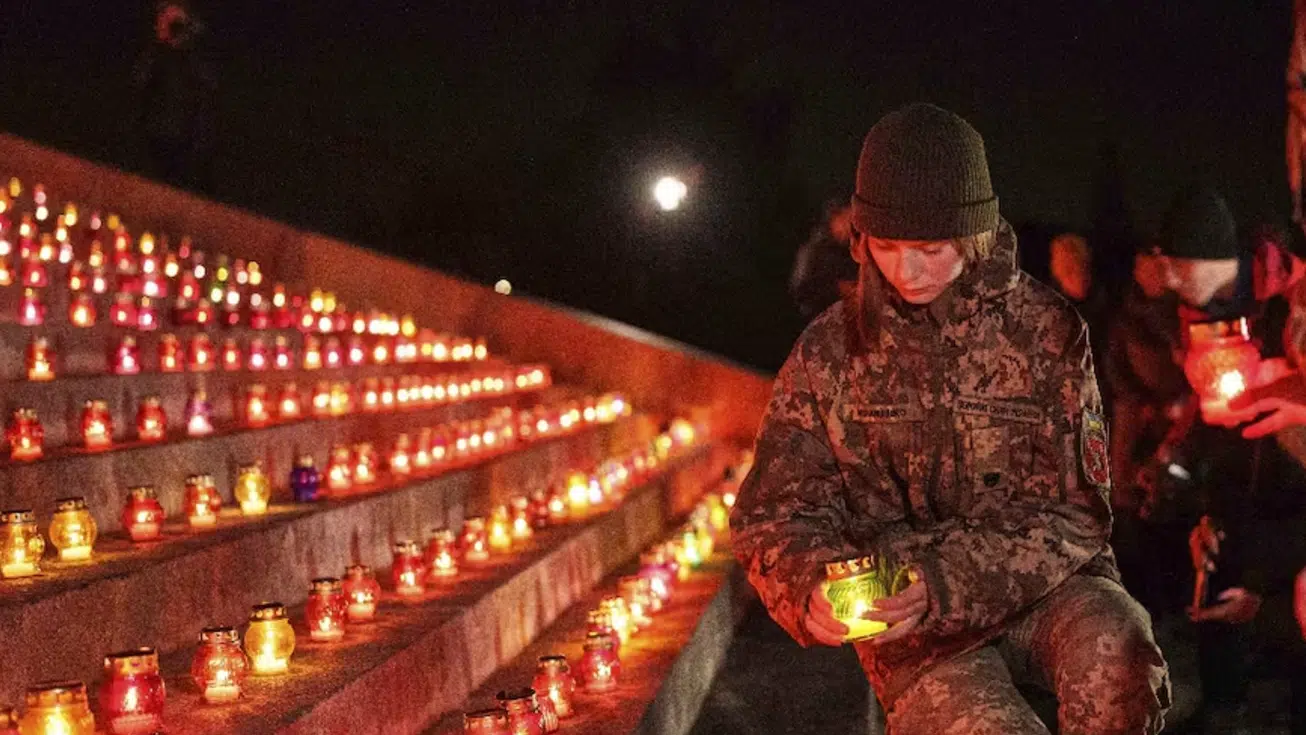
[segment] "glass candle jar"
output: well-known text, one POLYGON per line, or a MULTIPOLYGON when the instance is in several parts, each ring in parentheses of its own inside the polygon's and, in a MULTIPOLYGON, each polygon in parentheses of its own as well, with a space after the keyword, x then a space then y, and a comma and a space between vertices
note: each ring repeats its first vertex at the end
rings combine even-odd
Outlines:
POLYGON ((69 320, 74 326, 84 328, 93 326, 96 321, 97 314, 94 302, 88 293, 77 293, 70 299, 69 314, 69 320))
POLYGON ((330 459, 326 468, 326 483, 329 490, 336 491, 346 491, 352 487, 353 475, 352 458, 348 447, 339 445, 333 448, 330 459))
POLYGON ((19 719, 17 710, 12 707, 0 707, 0 735, 22 735, 19 731, 19 719))
POLYGON ((411 453, 411 440, 408 434, 401 434, 396 439, 395 445, 388 462, 390 472, 397 477, 406 477, 412 472, 411 453))
POLYGON ((188 523, 191 528, 205 528, 215 526, 217 519, 217 514, 221 507, 222 502, 211 475, 191 475, 186 479, 184 500, 188 523))
POLYGON ((53 380, 55 376, 53 365, 53 352, 47 339, 43 337, 36 337, 29 343, 26 354, 27 376, 29 381, 43 382, 53 380))
POLYGON ((460 540, 463 558, 470 562, 482 562, 488 560, 490 555, 489 550, 487 529, 484 518, 478 517, 465 518, 462 534, 460 540))
POLYGON ((10 579, 34 576, 40 573, 40 563, 45 547, 44 539, 37 528, 34 512, 25 510, 11 510, 0 513, 0 578, 10 579))
POLYGON ((616 632, 621 646, 627 644, 635 631, 632 618, 623 598, 619 596, 610 596, 603 599, 600 604, 600 608, 608 610, 612 627, 616 632))
POLYGON ((214 351, 210 338, 204 334, 198 334, 193 337, 190 344, 189 361, 189 370, 196 372, 204 372, 212 370, 215 364, 214 351))
POLYGON ((90 450, 100 450, 108 448, 112 445, 113 430, 112 421, 106 402, 101 400, 88 400, 84 405, 81 421, 81 428, 86 448, 90 450))
POLYGON ((456 576, 458 572, 455 537, 452 531, 445 529, 436 529, 428 542, 426 549, 426 559, 429 569, 429 574, 433 581, 448 579, 456 576))
POLYGON ((260 428, 267 425, 271 419, 271 409, 268 400, 266 387, 260 384, 255 384, 248 387, 244 404, 244 410, 245 426, 252 428, 260 428))
POLYGON ((338 339, 334 337, 330 337, 326 340, 323 352, 323 360, 326 367, 334 369, 340 367, 343 362, 343 357, 341 347, 338 339))
POLYGON ((534 689, 527 688, 497 692, 496 698, 500 705, 507 712, 509 731, 514 735, 544 735, 545 731, 543 717, 539 710, 534 689))
POLYGON ((362 565, 352 565, 347 568, 343 584, 345 597, 348 603, 347 618, 350 623, 369 621, 375 617, 381 589, 370 567, 362 565))
POLYGON ((512 516, 510 534, 513 540, 519 542, 527 540, 533 535, 529 499, 523 495, 511 499, 512 516))
POLYGON ((98 692, 99 710, 109 732, 115 735, 152 735, 164 731, 165 684, 159 672, 157 652, 152 648, 146 647, 110 654, 104 658, 105 677, 98 692))
POLYGON ((240 371, 243 367, 243 357, 240 349, 235 339, 228 338, 224 341, 221 353, 221 363, 224 370, 229 371, 240 371))
POLYGON ((871 638, 887 629, 887 623, 863 619, 862 615, 871 610, 875 601, 897 593, 909 583, 907 566, 891 564, 885 559, 866 556, 847 560, 828 563, 826 567, 826 581, 821 584, 822 593, 832 605, 834 617, 849 628, 844 640, 851 642, 871 638))
POLYGON ((610 636, 616 645, 619 654, 620 648, 620 639, 612 620, 610 608, 601 606, 587 612, 586 635, 593 633, 599 633, 610 636))
POLYGON ((334 641, 343 638, 346 619, 349 607, 341 580, 336 578, 319 578, 312 581, 310 592, 305 608, 306 622, 312 641, 334 641))
POLYGON ((409 540, 403 540, 395 543, 393 550, 392 580, 397 594, 408 596, 420 596, 424 591, 424 584, 426 573, 423 556, 416 542, 409 540))
POLYGON ((159 320, 158 309, 153 299, 148 296, 142 296, 139 301, 136 311, 136 318, 135 327, 141 331, 152 331, 157 329, 159 325, 159 320))
POLYGON ((316 370, 322 368, 322 358, 319 340, 315 337, 311 336, 306 336, 304 340, 303 359, 303 369, 308 370, 316 370))
POLYGON ((652 622, 651 613, 652 606, 648 580, 638 575, 622 576, 618 582, 618 590, 628 610, 632 627, 636 630, 647 628, 652 622))
POLYGON ((25 408, 19 408, 14 411, 10 422, 6 429, 6 439, 10 449, 10 458, 16 461, 28 461, 40 458, 43 452, 44 430, 34 410, 25 408))
POLYGON ((589 477, 583 473, 573 473, 568 476, 566 484, 569 509, 570 514, 578 517, 584 515, 589 507, 589 477))
POLYGON ((268 478, 258 463, 244 465, 239 468, 233 491, 233 495, 240 507, 242 514, 247 515, 261 515, 266 513, 272 493, 272 489, 268 478))
POLYGON ((512 536, 511 532, 512 524, 507 506, 499 505, 492 511, 489 525, 487 542, 491 550, 500 553, 510 551, 512 544, 512 536))
POLYGON ((40 299, 39 294, 35 289, 26 288, 19 305, 19 311, 18 322, 24 326, 38 326, 44 323, 45 306, 40 299))
POLYGON ((166 415, 157 396, 147 396, 142 399, 136 415, 136 425, 138 439, 145 442, 162 441, 166 436, 166 415))
POLYGON ((58 551, 60 561, 84 561, 91 557, 93 546, 97 537, 97 525, 89 510, 85 499, 80 497, 58 499, 49 528, 49 538, 58 551))
POLYGON ((513 735, 508 726, 508 713, 500 708, 495 708, 464 713, 464 732, 468 735, 513 735))
POLYGON ((536 674, 531 684, 538 696, 551 701, 559 719, 567 719, 574 713, 573 704, 576 684, 565 656, 559 655, 549 655, 538 658, 536 674))
MULTIPOLYGON (((533 529, 542 529, 547 527, 550 522, 549 493, 544 490, 537 490, 531 493, 528 503, 528 520, 533 529)), ((515 527, 516 519, 513 521, 515 527)))
POLYGON ((353 486, 366 486, 375 483, 377 479, 377 459, 375 450, 370 443, 363 442, 355 445, 354 451, 353 486))
POLYGON ((282 386, 278 402, 278 410, 280 419, 286 421, 300 418, 302 411, 302 402, 296 383, 290 382, 282 386))
POLYGON ((663 552, 659 547, 655 549, 641 553, 639 576, 646 580, 649 593, 650 612, 655 613, 661 610, 670 599, 674 575, 666 564, 663 552))
POLYGON ((184 410, 188 435, 193 437, 206 436, 213 432, 213 426, 211 416, 211 405, 204 390, 198 388, 189 398, 184 410))
POLYGON ((181 372, 183 365, 180 343, 174 335, 166 334, 160 338, 158 347, 159 363, 160 372, 169 373, 181 372))
POLYGON ((256 605, 251 611, 249 626, 244 637, 244 649, 250 660, 252 672, 256 675, 273 675, 286 672, 295 647, 295 633, 287 618, 285 608, 282 604, 273 602, 256 605))
POLYGON ((273 366, 278 370, 288 370, 292 367, 293 361, 293 354, 287 340, 284 336, 279 336, 274 340, 273 366))
POLYGON ((157 541, 161 536, 162 525, 165 518, 165 512, 159 501, 154 486, 138 486, 130 489, 122 517, 122 523, 132 541, 138 542, 157 541))
POLYGON ((596 693, 611 691, 617 686, 620 673, 620 663, 617 653, 617 644, 613 636, 605 633, 591 632, 586 635, 581 659, 578 665, 582 685, 586 691, 596 693))
POLYGON ((310 454, 302 454, 297 459, 295 465, 290 474, 290 486, 296 502, 311 502, 318 499, 320 488, 320 475, 315 465, 314 457, 310 454))
POLYGON ((1188 325, 1188 349, 1183 366, 1186 377, 1201 400, 1204 415, 1211 419, 1213 414, 1228 413, 1227 403, 1252 387, 1260 360, 1260 354, 1251 339, 1249 322, 1245 317, 1234 320, 1192 324, 1188 325))
POLYGON ((200 691, 205 702, 211 704, 221 704, 235 701, 240 698, 245 680, 251 666, 241 646, 240 636, 235 627, 207 627, 199 634, 199 644, 193 657, 190 672, 192 679, 200 691))
POLYGON ((63 681, 38 684, 27 689, 25 697, 26 709, 19 721, 19 732, 23 735, 95 735, 95 720, 89 708, 89 702, 85 684, 74 681, 63 681))

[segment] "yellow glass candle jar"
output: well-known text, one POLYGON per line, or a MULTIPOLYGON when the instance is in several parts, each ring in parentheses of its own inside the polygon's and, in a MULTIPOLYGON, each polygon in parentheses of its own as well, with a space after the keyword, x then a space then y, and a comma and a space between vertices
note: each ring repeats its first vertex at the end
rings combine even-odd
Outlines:
POLYGON ((295 633, 287 617, 284 605, 275 602, 256 605, 251 612, 249 626, 245 634, 244 643, 245 650, 250 659, 252 672, 256 675, 273 675, 286 672, 295 647, 295 633))
POLYGON ((40 562, 45 546, 44 540, 37 527, 34 514, 31 510, 12 510, 0 513, 0 578, 8 579, 34 576, 40 573, 40 562))
POLYGON ((89 708, 87 691, 84 683, 73 681, 63 681, 35 685, 27 690, 25 698, 26 710, 19 722, 19 735, 95 735, 95 720, 89 708))
POLYGON ((888 627, 887 623, 863 619, 862 615, 872 610, 876 601, 900 592, 910 581, 908 567, 891 563, 884 559, 867 556, 847 560, 828 563, 826 567, 827 579, 821 586, 824 596, 832 604, 834 617, 849 628, 843 640, 851 642, 867 639, 884 632, 888 627))
POLYGON ((80 497, 59 499, 49 529, 50 540, 58 551, 60 561, 84 561, 91 557, 92 549, 97 537, 97 525, 90 513, 85 499, 80 497))
POLYGON ((270 481, 258 463, 240 466, 233 490, 233 494, 240 507, 242 514, 247 515, 261 515, 266 513, 272 492, 270 481))

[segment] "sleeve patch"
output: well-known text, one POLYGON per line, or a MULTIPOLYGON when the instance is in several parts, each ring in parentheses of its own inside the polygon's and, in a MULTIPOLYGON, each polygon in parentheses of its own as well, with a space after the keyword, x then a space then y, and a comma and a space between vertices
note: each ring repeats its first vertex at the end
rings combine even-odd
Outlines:
POLYGON ((1095 486, 1106 489, 1110 487, 1110 479, 1106 425, 1101 415, 1085 407, 1080 428, 1080 437, 1083 472, 1088 482, 1095 486))

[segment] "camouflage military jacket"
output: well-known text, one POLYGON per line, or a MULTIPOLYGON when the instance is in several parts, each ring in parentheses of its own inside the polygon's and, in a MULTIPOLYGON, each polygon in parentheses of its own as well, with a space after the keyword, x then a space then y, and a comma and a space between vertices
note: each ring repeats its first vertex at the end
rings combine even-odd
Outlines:
POLYGON ((742 484, 732 516, 732 546, 772 616, 802 645, 813 643, 803 625, 807 598, 824 578, 824 562, 878 553, 919 566, 930 591, 929 610, 916 634, 888 644, 859 643, 857 654, 885 705, 932 664, 983 644, 1001 633, 1003 626, 1077 572, 1119 578, 1108 544, 1111 522, 1105 430, 1085 324, 1061 297, 1016 268, 1014 236, 1004 222, 992 253, 973 264, 928 308, 887 302, 877 345, 862 350, 852 337, 853 305, 838 303, 807 327, 779 374, 757 441, 753 469, 742 484))

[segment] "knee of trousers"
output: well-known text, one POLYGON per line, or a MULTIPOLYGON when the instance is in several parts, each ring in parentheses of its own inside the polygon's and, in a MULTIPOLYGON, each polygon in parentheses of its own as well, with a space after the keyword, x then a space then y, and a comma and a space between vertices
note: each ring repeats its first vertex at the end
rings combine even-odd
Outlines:
POLYGON ((1058 692, 1063 708, 1074 710, 1080 705, 1110 719, 1123 718, 1140 727, 1139 731, 1152 731, 1147 723, 1158 723, 1171 704, 1171 691, 1167 665, 1148 628, 1138 625, 1125 625, 1101 632, 1087 640, 1077 653, 1074 663, 1059 673, 1058 692))

